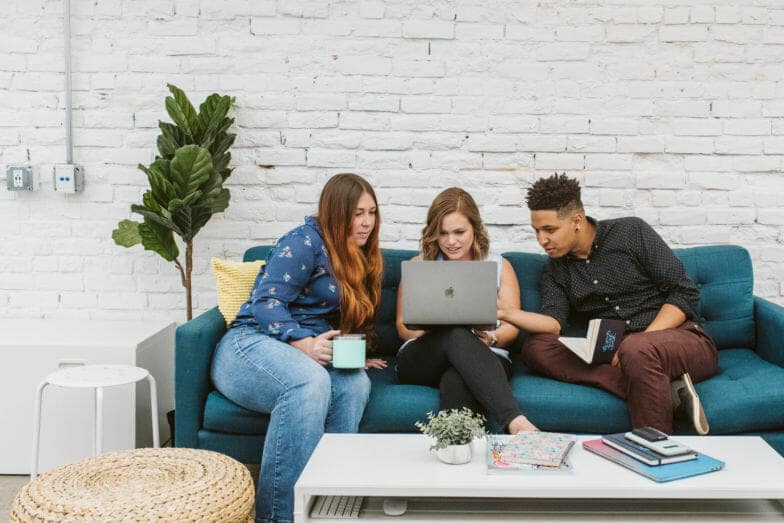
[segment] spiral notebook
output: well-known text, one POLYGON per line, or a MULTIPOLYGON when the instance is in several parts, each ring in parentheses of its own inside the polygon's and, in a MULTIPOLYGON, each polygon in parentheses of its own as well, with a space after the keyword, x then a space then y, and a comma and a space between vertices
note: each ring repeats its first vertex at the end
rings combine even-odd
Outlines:
POLYGON ((565 458, 575 442, 575 436, 568 434, 541 432, 527 432, 509 436, 494 435, 488 436, 487 449, 488 474, 517 470, 538 470, 542 469, 561 470, 570 468, 565 458))

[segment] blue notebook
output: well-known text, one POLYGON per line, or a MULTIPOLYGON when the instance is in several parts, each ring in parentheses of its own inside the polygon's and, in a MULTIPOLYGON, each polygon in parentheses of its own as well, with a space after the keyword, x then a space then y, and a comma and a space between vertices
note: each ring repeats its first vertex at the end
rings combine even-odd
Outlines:
POLYGON ((583 447, 588 451, 596 454, 657 482, 665 482, 713 472, 722 469, 725 463, 704 454, 698 453, 697 459, 686 461, 655 466, 647 465, 607 445, 600 438, 583 442, 583 447))

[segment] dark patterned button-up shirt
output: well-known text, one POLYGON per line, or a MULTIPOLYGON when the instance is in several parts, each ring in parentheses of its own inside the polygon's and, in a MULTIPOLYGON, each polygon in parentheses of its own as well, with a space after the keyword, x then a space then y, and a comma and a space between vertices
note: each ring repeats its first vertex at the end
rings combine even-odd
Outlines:
POLYGON ((699 292, 687 275, 682 264, 662 238, 642 219, 630 217, 598 221, 588 217, 589 221, 597 227, 594 242, 587 260, 570 255, 550 260, 545 269, 541 283, 542 313, 555 318, 559 323, 563 332, 568 324, 581 323, 593 318, 624 319, 630 332, 643 331, 652 322, 664 304, 671 304, 683 311, 688 319, 696 321, 699 292))
POLYGON ((316 336, 333 328, 332 324, 337 320, 340 297, 339 285, 332 275, 318 220, 306 216, 304 224, 290 231, 278 240, 274 248, 269 252, 266 263, 261 269, 256 279, 248 301, 242 305, 232 326, 243 324, 255 325, 265 334, 281 341, 296 340, 311 336, 316 336))

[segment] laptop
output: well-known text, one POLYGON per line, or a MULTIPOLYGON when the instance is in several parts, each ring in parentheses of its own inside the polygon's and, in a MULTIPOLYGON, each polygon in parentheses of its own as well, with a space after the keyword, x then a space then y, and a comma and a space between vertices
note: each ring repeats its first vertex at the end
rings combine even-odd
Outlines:
POLYGON ((497 305, 497 263, 492 261, 405 261, 401 263, 402 307, 402 321, 407 328, 414 330, 426 329, 441 325, 465 325, 485 329, 494 329, 496 325, 497 305))

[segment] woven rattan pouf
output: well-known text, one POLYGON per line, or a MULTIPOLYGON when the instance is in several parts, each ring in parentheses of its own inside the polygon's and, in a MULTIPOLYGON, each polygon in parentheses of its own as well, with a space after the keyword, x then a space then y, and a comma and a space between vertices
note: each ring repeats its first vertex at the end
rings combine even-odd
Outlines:
POLYGON ((150 448, 107 453, 62 466, 43 474, 23 487, 14 499, 10 517, 12 522, 123 521, 182 521, 247 522, 253 505, 255 495, 251 475, 244 465, 222 454, 209 451, 183 448, 150 448))

